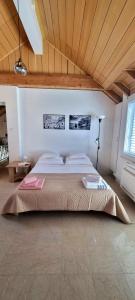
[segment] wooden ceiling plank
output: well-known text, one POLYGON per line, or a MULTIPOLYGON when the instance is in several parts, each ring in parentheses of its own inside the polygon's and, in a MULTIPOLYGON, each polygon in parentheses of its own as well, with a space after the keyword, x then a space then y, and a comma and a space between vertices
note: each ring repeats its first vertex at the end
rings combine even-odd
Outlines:
POLYGON ((50 2, 50 6, 52 19, 53 29, 54 35, 55 47, 59 48, 60 50, 60 34, 59 25, 58 10, 58 5, 57 0, 51 0, 50 2))
POLYGON ((114 83, 116 86, 118 88, 125 94, 128 96, 130 96, 130 89, 126 86, 124 85, 120 82, 114 82, 114 83))
MULTIPOLYGON (((21 50, 22 56, 22 60, 25 64, 28 70, 29 64, 29 52, 28 54, 29 50, 29 46, 26 42, 26 44, 22 45, 21 50)), ((18 56, 17 61, 19 57, 20 56, 18 56)))
POLYGON ((73 64, 69 61, 68 62, 68 74, 75 74, 75 65, 73 64))
POLYGON ((74 72, 74 74, 81 74, 81 72, 80 68, 75 65, 74 72))
POLYGON ((38 15, 40 25, 44 39, 45 39, 49 38, 48 27, 46 18, 45 11, 44 7, 43 0, 35 0, 35 5, 37 13, 37 17, 38 15))
POLYGON ((98 90, 102 91, 103 89, 100 85, 95 82, 90 76, 76 75, 68 75, 62 74, 64 75, 58 74, 39 74, 41 73, 33 74, 29 74, 25 77, 19 75, 8 73, 1 73, 0 76, 0 84, 3 85, 13 85, 23 87, 40 87, 61 88, 68 88, 83 89, 98 90))
MULTIPOLYGON (((6 23, 4 22, 7 22, 8 24, 9 19, 14 18, 14 17, 16 14, 16 10, 12 2, 12 0, 4 1, 6 0, 1 0, 0 3, 0 12, 2 16, 1 21, 2 22, 6 23)), ((3 23, 0 23, 0 24, 1 25, 3 23)))
POLYGON ((114 1, 112 1, 107 14, 105 21, 103 26, 95 49, 93 55, 91 59, 91 61, 89 61, 89 67, 87 70, 89 71, 90 69, 90 73, 93 74, 95 69, 106 46, 112 33, 115 26, 125 5, 126 1, 127 0, 119 0, 119 4, 117 0, 114 1))
POLYGON ((91 31, 94 18, 94 17, 96 10, 97 4, 97 0, 93 1, 94 0, 86 0, 85 10, 84 13, 84 17, 82 26, 82 30, 80 40, 81 41, 79 46, 77 58, 77 65, 82 66, 86 51, 89 38, 91 31))
POLYGON ((6 50, 3 46, 3 43, 2 45, 0 41, 0 61, 5 55, 6 57, 6 50))
POLYGON ((134 34, 135 28, 135 19, 134 19, 124 36, 117 47, 116 48, 112 55, 110 59, 104 68, 104 74, 105 78, 109 79, 109 74, 113 72, 117 66, 119 62, 125 55, 133 44, 135 40, 134 34))
POLYGON ((28 51, 28 68, 29 72, 35 72, 36 70, 36 57, 33 52, 31 48, 29 48, 28 51))
POLYGON ((49 71, 49 45, 47 41, 45 43, 45 52, 43 56, 42 57, 43 72, 48 73, 49 71))
POLYGON ((135 1, 133 0, 129 0, 126 4, 115 27, 107 44, 101 56, 93 75, 94 75, 94 77, 100 81, 101 78, 103 73, 104 73, 104 68, 107 63, 112 55, 115 49, 126 32, 133 19, 135 15, 135 1))
MULTIPOLYGON (((16 42, 18 43, 19 39, 18 31, 17 24, 17 15, 13 18, 15 19, 12 18, 9 20, 7 24, 9 27, 16 42)), ((21 43, 22 41, 23 43, 24 37, 21 36, 20 39, 21 43)))
POLYGON ((87 48, 84 59, 83 63, 84 69, 85 71, 89 65, 89 61, 90 61, 93 54, 98 40, 101 32, 102 27, 108 11, 111 1, 112 0, 101 0, 103 1, 98 1, 98 2, 94 19, 92 27, 91 34, 90 34, 88 43, 87 48))
POLYGON ((2 28, 2 32, 5 32, 6 34, 6 38, 11 47, 11 49, 16 48, 18 44, 18 40, 16 40, 13 34, 11 28, 13 27, 10 28, 8 24, 6 23, 4 24, 3 24, 2 28))
POLYGON ((49 73, 54 73, 55 65, 55 60, 54 51, 54 47, 51 47, 50 44, 48 49, 49 51, 49 62, 48 67, 49 65, 49 73))
POLYGON ((115 81, 121 73, 121 70, 127 69, 130 63, 134 60, 135 52, 135 42, 130 48, 126 54, 125 55, 117 64, 115 67, 115 69, 109 74, 108 79, 107 77, 103 84, 104 88, 107 89, 111 84, 111 83, 115 81))
POLYGON ((116 104, 120 103, 122 100, 122 98, 112 90, 105 90, 104 93, 110 97, 116 104))
POLYGON ((73 36, 72 53, 72 57, 74 62, 76 63, 77 59, 79 46, 81 41, 80 39, 82 28, 82 26, 84 18, 85 1, 86 0, 79 0, 81 1, 76 1, 75 9, 74 26, 73 36))
MULTIPOLYGON (((20 40, 22 44, 26 39, 28 42, 28 39, 22 24, 20 19, 20 40)), ((17 32, 18 30, 18 17, 17 14, 14 18, 14 19, 16 26, 17 32)), ((19 36, 18 37, 19 39, 19 36)))
MULTIPOLYGON (((9 1, 1 0, 4 2, 4 6, 6 3, 6 8, 7 10, 7 6, 10 13, 10 17, 11 15, 14 20, 14 16, 16 15, 16 10, 15 6, 13 2, 13 0, 7 0, 9 1)), ((6 14, 7 16, 7 13, 6 14)))
POLYGON ((42 73, 43 72, 42 59, 42 55, 38 55, 34 56, 36 57, 36 68, 37 72, 42 73))
POLYGON ((69 1, 70 0, 66 0, 66 47, 65 51, 66 50, 65 54, 71 59, 72 59, 72 50, 73 34, 74 19, 75 9, 75 0, 69 1))
POLYGON ((48 38, 50 42, 54 44, 55 43, 54 36, 53 26, 52 19, 51 11, 50 6, 50 1, 48 0, 43 0, 43 7, 44 11, 47 24, 48 32, 48 38))
POLYGON ((61 56, 59 52, 55 49, 54 53, 55 57, 55 73, 61 73, 61 67, 62 69, 61 62, 61 56))
POLYGON ((12 48, 8 41, 6 36, 4 35, 7 34, 3 32, 2 27, 0 30, 0 41, 3 46, 4 50, 5 48, 7 52, 9 52, 13 49, 12 48))
POLYGON ((9 61, 9 57, 6 57, 3 61, 3 71, 5 72, 9 72, 10 70, 9 61))
POLYGON ((135 70, 126 70, 126 72, 134 81, 135 79, 135 70))
POLYGON ((66 41, 65 43, 66 37, 66 5, 65 0, 58 0, 58 15, 59 21, 60 37, 60 49, 64 54, 66 51, 66 41))
POLYGON ((10 72, 14 72, 13 71, 16 59, 15 58, 15 53, 14 52, 10 54, 9 57, 9 64, 10 72))
POLYGON ((62 66, 61 72, 64 74, 68 74, 68 61, 65 56, 62 56, 62 60, 61 63, 62 61, 62 65, 61 68, 62 66))

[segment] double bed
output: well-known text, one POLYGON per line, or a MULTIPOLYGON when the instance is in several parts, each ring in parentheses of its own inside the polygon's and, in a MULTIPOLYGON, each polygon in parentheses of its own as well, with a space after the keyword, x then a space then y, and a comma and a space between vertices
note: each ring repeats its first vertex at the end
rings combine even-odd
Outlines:
POLYGON ((86 159, 82 154, 82 158, 78 157, 72 157, 66 160, 66 163, 58 159, 52 158, 47 158, 43 156, 39 159, 34 167, 31 171, 27 176, 28 179, 34 176, 40 179, 45 179, 43 186, 41 190, 23 189, 19 188, 20 184, 16 189, 15 192, 9 197, 4 205, 2 210, 2 214, 6 214, 9 213, 14 214, 18 214, 23 212, 34 211, 98 211, 107 213, 118 218, 122 221, 127 224, 131 223, 127 213, 116 193, 106 184, 107 189, 86 189, 82 182, 82 177, 83 177, 89 174, 98 174, 96 170, 93 166, 91 162, 86 159))

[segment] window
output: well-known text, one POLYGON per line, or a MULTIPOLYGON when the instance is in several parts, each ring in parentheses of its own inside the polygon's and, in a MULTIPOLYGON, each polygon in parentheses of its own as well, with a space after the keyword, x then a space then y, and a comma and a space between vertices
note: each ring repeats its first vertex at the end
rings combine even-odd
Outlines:
POLYGON ((131 101, 130 103, 129 101, 127 115, 126 132, 125 135, 124 150, 124 154, 125 152, 126 154, 131 156, 135 156, 135 101, 131 101))

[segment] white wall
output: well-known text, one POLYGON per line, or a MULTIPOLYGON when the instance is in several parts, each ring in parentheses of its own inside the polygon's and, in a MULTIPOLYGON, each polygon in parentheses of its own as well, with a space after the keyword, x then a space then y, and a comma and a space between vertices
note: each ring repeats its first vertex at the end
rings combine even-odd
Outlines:
POLYGON ((116 140, 119 142, 114 142, 114 147, 112 147, 112 169, 114 174, 118 181, 122 180, 121 179, 122 170, 126 162, 129 161, 135 163, 135 158, 127 156, 123 151, 124 146, 125 132, 126 128, 127 112, 128 102, 133 99, 135 99, 135 95, 128 97, 125 94, 123 97, 123 102, 117 105, 115 109, 115 120, 113 134, 113 141, 117 141, 116 140))
POLYGON ((6 106, 7 125, 8 136, 9 154, 10 160, 14 160, 19 159, 20 153, 19 135, 18 126, 18 104, 17 93, 17 89, 16 87, 4 86, 0 86, 0 102, 4 103, 6 106))
POLYGON ((46 150, 52 150, 60 152, 62 155, 71 152, 85 152, 89 154, 95 164, 96 158, 96 152, 97 146, 95 142, 98 132, 98 121, 96 118, 92 118, 91 129, 90 131, 73 131, 68 129, 68 120, 69 114, 89 114, 94 113, 98 115, 106 115, 106 119, 102 121, 101 128, 101 148, 99 158, 99 162, 102 169, 106 170, 110 169, 113 123, 114 112, 115 104, 106 96, 101 92, 70 90, 65 90, 33 89, 34 88, 29 89, 21 88, 19 92, 20 128, 21 135, 21 141, 22 155, 33 159, 46 150), (56 114, 66 114, 66 130, 47 130, 43 129, 43 113, 56 114))

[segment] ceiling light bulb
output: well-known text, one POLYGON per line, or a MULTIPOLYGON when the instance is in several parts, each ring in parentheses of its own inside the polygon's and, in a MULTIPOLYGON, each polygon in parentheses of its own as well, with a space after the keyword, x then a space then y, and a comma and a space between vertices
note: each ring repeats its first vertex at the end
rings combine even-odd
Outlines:
POLYGON ((27 69, 25 65, 21 60, 20 57, 18 61, 17 60, 14 66, 14 70, 16 74, 19 74, 25 76, 27 75, 27 69))

